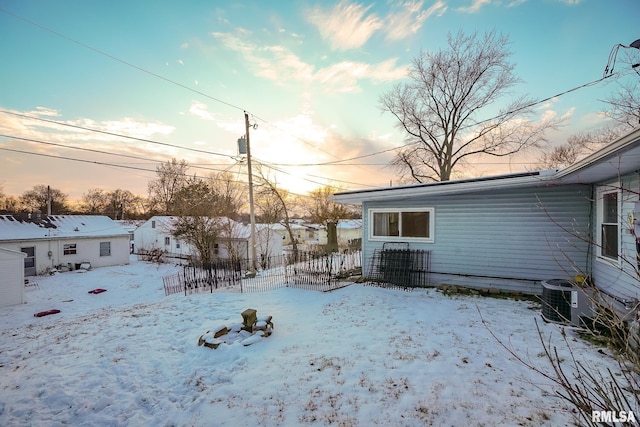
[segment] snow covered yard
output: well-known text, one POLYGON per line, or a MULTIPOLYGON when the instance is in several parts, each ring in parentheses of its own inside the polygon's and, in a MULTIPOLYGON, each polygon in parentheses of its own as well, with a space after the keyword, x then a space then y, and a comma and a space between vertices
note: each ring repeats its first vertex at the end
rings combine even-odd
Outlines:
MULTIPOLYGON (((269 426, 332 425, 344 426, 505 425, 572 425, 572 411, 556 397, 550 384, 515 361, 492 337, 480 320, 479 310, 493 332, 538 365, 547 368, 534 324, 541 312, 530 308, 531 303, 467 296, 447 297, 432 289, 409 292, 354 285, 329 293, 287 288, 261 293, 220 293, 165 297, 161 277, 174 271, 176 267, 135 262, 128 266, 99 268, 82 274, 73 272, 38 278, 40 289, 26 289, 26 305, 0 308, 0 426, 86 426, 269 426), (197 346, 199 336, 215 325, 242 322, 241 311, 254 307, 260 315, 273 315, 274 334, 253 345, 223 345, 215 350, 197 346), (36 318, 33 313, 58 308, 62 313, 36 318), (94 296, 87 291, 98 287, 108 291, 94 296)), ((579 339, 572 342, 576 354, 595 367, 619 370, 615 361, 579 339)), ((565 354, 558 326, 539 322, 544 333, 559 343, 559 350, 565 354)))

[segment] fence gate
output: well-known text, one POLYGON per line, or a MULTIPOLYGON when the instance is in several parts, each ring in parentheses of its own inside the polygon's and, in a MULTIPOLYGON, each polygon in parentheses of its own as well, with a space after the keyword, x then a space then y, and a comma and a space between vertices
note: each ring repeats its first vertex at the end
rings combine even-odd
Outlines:
POLYGON ((385 243, 381 249, 375 249, 374 253, 370 261, 369 273, 367 277, 367 283, 385 286, 406 288, 427 287, 430 285, 430 275, 431 251, 425 250, 410 250, 408 243, 399 243, 389 244, 385 243))

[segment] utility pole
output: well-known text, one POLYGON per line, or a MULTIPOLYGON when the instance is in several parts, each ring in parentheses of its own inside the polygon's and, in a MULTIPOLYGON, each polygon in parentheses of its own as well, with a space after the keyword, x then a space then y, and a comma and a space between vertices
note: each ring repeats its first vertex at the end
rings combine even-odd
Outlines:
POLYGON ((248 114, 245 110, 244 115, 245 119, 246 141, 247 158, 248 172, 249 194, 250 212, 251 234, 250 238, 251 252, 250 273, 255 276, 256 272, 256 262, 257 256, 256 252, 255 227, 255 217, 254 202, 253 187, 252 172, 251 159, 250 142, 249 129, 250 127, 248 114))
POLYGON ((52 212, 52 201, 51 196, 50 187, 48 184, 47 189, 47 216, 51 216, 52 212))

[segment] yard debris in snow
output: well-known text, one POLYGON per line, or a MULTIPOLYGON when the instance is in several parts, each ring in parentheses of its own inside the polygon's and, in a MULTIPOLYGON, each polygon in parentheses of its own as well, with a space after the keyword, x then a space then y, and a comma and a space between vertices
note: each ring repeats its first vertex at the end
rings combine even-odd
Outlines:
POLYGON ((60 313, 62 311, 55 309, 53 309, 51 310, 39 312, 34 314, 34 317, 43 317, 48 315, 60 313))
POLYGON ((99 294, 107 291, 105 290, 107 289, 98 288, 90 291, 88 291, 88 293, 93 294, 99 294))
POLYGON ((266 316, 258 318, 256 309, 247 309, 241 313, 243 318, 243 323, 237 323, 229 325, 222 325, 211 329, 199 337, 198 346, 204 346, 214 349, 218 348, 221 344, 232 344, 238 342, 245 346, 251 345, 259 341, 261 338, 270 336, 274 326, 272 322, 272 316, 266 316))

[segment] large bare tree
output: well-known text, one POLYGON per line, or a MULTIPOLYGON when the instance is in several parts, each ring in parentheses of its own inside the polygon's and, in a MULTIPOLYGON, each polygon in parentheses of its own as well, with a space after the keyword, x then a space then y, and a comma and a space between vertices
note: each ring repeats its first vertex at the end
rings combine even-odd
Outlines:
POLYGON ((544 131, 558 123, 552 120, 542 120, 536 123, 526 119, 527 114, 532 113, 531 102, 523 97, 510 101, 496 114, 496 103, 508 95, 510 90, 520 81, 514 73, 514 66, 509 60, 511 55, 508 38, 493 31, 480 36, 477 32, 469 35, 460 32, 454 36, 449 33, 447 49, 434 52, 423 51, 415 58, 409 71, 408 82, 398 84, 379 99, 382 110, 392 114, 397 120, 397 125, 406 135, 406 147, 398 152, 392 163, 404 176, 408 175, 417 182, 449 180, 462 161, 476 155, 508 156, 544 141, 544 131))
POLYGON ((48 210, 48 205, 50 200, 52 214, 62 214, 67 213, 68 208, 67 203, 67 195, 60 190, 46 185, 35 185, 32 189, 24 192, 20 197, 20 201, 26 210, 31 211, 39 211, 46 214, 48 210))
POLYGON ((171 161, 167 161, 156 167, 157 178, 148 183, 149 200, 157 206, 161 213, 168 215, 177 213, 175 210, 175 199, 176 195, 185 185, 187 178, 186 174, 189 167, 188 163, 184 160, 177 161, 174 157, 171 161))
POLYGON ((268 218, 270 219, 279 217, 289 236, 292 243, 292 250, 295 258, 298 253, 298 243, 291 226, 291 218, 290 214, 292 206, 291 195, 288 191, 278 186, 276 181, 268 177, 261 168, 258 170, 259 182, 257 186, 258 200, 260 201, 258 205, 263 215, 263 220, 268 218))

